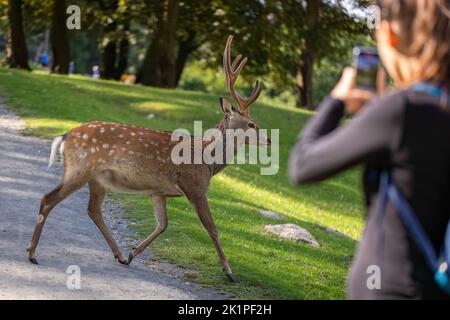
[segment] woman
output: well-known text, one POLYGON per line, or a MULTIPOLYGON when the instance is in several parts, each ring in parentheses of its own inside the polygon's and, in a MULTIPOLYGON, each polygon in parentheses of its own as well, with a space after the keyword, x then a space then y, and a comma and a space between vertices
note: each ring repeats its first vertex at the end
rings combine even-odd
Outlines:
POLYGON ((448 94, 450 85, 450 0, 381 0, 376 2, 381 8, 382 16, 380 27, 376 32, 378 50, 386 70, 394 80, 398 90, 373 99, 369 93, 355 87, 356 72, 350 68, 345 69, 342 78, 328 97, 319 107, 317 113, 305 128, 291 156, 290 163, 290 177, 295 184, 303 184, 320 181, 358 164, 365 164, 365 171, 363 183, 367 208, 366 226, 349 275, 347 293, 349 299, 440 299, 448 298, 435 283, 424 259, 405 229, 392 203, 388 202, 381 222, 377 220, 379 187, 378 179, 374 179, 371 173, 390 169, 393 181, 413 209, 436 250, 440 250, 450 214, 450 103, 448 94), (380 288, 372 288, 366 284, 374 265, 380 268, 381 284, 380 288), (345 113, 359 113, 347 124, 337 128, 345 113))

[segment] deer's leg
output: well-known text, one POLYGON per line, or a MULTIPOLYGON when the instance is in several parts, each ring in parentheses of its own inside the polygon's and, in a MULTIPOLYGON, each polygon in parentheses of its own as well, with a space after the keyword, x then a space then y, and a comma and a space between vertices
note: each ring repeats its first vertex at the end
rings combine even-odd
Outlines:
POLYGON ((111 235, 106 225, 105 225, 103 216, 102 212, 102 208, 105 196, 105 188, 101 184, 94 180, 91 180, 89 183, 90 195, 88 209, 88 215, 93 221, 96 225, 104 237, 111 249, 113 253, 115 258, 122 264, 128 265, 128 261, 124 258, 117 244, 111 235))
POLYGON ((75 191, 81 188, 86 182, 81 179, 71 180, 66 178, 61 184, 41 199, 41 203, 38 218, 31 241, 27 249, 28 253, 28 258, 31 263, 37 264, 35 252, 37 247, 42 230, 46 220, 49 214, 55 206, 66 198, 75 191))
POLYGON ((211 213, 206 195, 198 197, 192 198, 189 199, 196 211, 199 217, 202 224, 208 233, 211 238, 213 242, 219 257, 224 272, 231 282, 237 282, 233 274, 226 257, 221 247, 216 226, 213 220, 211 213))
POLYGON ((157 224, 153 232, 146 238, 136 247, 130 252, 128 259, 128 263, 131 263, 132 259, 139 254, 156 238, 166 230, 167 226, 167 216, 166 201, 166 197, 159 196, 153 195, 152 198, 152 202, 155 216, 157 224))

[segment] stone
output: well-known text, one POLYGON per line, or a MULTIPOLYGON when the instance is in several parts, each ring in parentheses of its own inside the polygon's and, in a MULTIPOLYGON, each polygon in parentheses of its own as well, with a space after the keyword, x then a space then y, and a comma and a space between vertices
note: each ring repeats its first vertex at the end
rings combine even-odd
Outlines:
POLYGON ((294 241, 303 242, 308 244, 314 247, 320 247, 320 246, 316 239, 305 229, 297 225, 293 224, 278 224, 276 225, 266 225, 265 228, 266 231, 278 237, 294 241))
POLYGON ((276 220, 284 220, 285 218, 280 214, 272 211, 264 210, 260 210, 259 213, 261 215, 264 217, 276 220))
POLYGON ((334 234, 339 236, 350 240, 355 240, 353 239, 349 236, 337 230, 333 229, 329 227, 323 227, 323 228, 327 233, 334 234))

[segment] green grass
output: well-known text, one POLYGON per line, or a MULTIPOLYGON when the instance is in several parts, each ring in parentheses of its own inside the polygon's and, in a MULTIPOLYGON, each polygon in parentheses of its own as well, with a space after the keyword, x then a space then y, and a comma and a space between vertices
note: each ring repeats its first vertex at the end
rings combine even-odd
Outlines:
MULTIPOLYGON (((151 246, 156 258, 170 261, 184 268, 195 270, 190 280, 203 284, 213 285, 233 293, 236 298, 313 299, 341 299, 345 297, 345 279, 357 242, 326 233, 321 227, 332 227, 358 240, 362 229, 362 201, 359 189, 359 170, 351 171, 319 185, 297 188, 292 187, 287 180, 286 164, 289 152, 295 142, 299 130, 312 114, 263 99, 253 107, 252 115, 263 128, 280 128, 280 172, 273 176, 261 176, 257 165, 230 166, 212 180, 209 195, 210 203, 224 250, 240 283, 230 284, 223 275, 212 243, 186 199, 182 198, 170 199, 168 203, 169 227, 151 246), (264 232, 264 224, 277 223, 258 215, 258 209, 274 210, 281 213, 287 218, 286 222, 297 224, 309 230, 321 244, 321 248, 313 248, 307 245, 278 239, 264 232)), ((193 120, 204 120, 204 127, 211 127, 223 117, 218 106, 218 97, 198 92, 149 88, 141 86, 130 86, 110 81, 97 81, 77 76, 61 76, 0 69, 0 95, 6 98, 6 102, 26 121, 26 133, 46 138, 53 138, 82 123, 94 120, 125 122, 165 130, 180 128, 193 129, 193 120), (156 118, 148 119, 148 113, 153 113, 156 118)), ((136 221, 137 234, 140 238, 150 233, 155 225, 149 198, 144 196, 113 195, 115 200, 120 202, 126 207, 129 218, 136 221)))

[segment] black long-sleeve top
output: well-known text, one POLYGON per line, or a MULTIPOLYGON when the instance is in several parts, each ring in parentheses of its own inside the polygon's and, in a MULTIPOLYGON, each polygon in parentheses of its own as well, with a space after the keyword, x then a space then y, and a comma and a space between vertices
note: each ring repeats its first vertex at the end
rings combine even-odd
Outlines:
POLYGON ((346 124, 338 127, 344 115, 344 102, 328 97, 319 107, 317 113, 305 127, 291 155, 289 167, 291 180, 299 185, 323 180, 357 164, 363 164, 365 168, 363 184, 367 209, 365 229, 350 271, 347 286, 347 295, 351 299, 449 298, 435 285, 432 274, 427 268, 424 259, 407 233, 392 203, 388 203, 382 224, 375 220, 378 210, 378 179, 374 179, 370 173, 382 169, 390 169, 393 181, 412 207, 437 251, 443 243, 446 227, 450 217, 450 113, 440 106, 437 98, 422 92, 407 90, 395 92, 373 101, 346 124), (369 289, 367 283, 372 265, 380 267, 381 289, 369 289), (383 232, 385 238, 381 257, 379 253, 380 236, 383 232))

